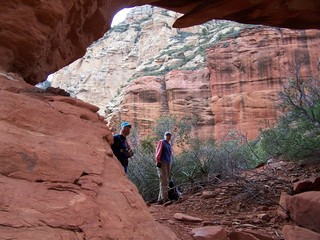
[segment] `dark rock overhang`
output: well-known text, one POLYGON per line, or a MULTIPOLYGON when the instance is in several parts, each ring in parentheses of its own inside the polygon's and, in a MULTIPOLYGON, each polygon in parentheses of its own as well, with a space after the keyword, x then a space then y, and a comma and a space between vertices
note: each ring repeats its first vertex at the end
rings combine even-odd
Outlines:
POLYGON ((44 81, 49 74, 56 71, 84 55, 87 47, 94 41, 100 38, 110 27, 111 21, 116 12, 125 7, 130 7, 148 4, 172 10, 184 14, 174 23, 173 27, 180 28, 200 24, 212 19, 223 19, 252 24, 259 24, 296 29, 320 29, 320 0, 303 1, 299 0, 210 0, 180 0, 174 1, 170 0, 154 1, 142 0, 132 1, 96 0, 72 1, 58 0, 37 1, 23 0, 14 1, 0 1, 0 70, 7 72, 14 72, 20 74, 28 83, 33 84, 44 81))

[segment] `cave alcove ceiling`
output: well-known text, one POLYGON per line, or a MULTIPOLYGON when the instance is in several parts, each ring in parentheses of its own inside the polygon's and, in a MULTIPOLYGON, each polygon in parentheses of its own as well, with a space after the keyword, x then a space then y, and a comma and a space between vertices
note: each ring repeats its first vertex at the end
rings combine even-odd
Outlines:
POLYGON ((16 0, 14 1, 1 1, 0 6, 0 69, 5 72, 13 72, 19 74, 29 83, 33 85, 46 80, 47 76, 76 60, 84 55, 87 47, 93 42, 101 37, 110 27, 113 16, 120 10, 127 7, 141 6, 147 4, 178 12, 184 14, 174 22, 174 28, 182 28, 200 24, 213 19, 224 19, 249 24, 258 24, 276 27, 296 29, 320 29, 320 0, 303 1, 299 0, 248 0, 244 1, 232 0, 214 0, 208 1, 186 0, 168 1, 170 0, 154 1, 140 0, 134 1, 92 0, 76 1, 52 0, 44 1, 16 0))

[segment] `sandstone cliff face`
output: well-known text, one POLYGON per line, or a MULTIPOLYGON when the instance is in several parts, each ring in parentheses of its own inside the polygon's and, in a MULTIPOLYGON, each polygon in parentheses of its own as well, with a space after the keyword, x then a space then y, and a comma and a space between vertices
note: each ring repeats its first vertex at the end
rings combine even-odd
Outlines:
POLYGON ((129 84, 131 80, 143 76, 163 76, 171 70, 176 69, 197 69, 205 66, 205 51, 206 47, 214 43, 218 38, 231 32, 237 31, 245 26, 240 24, 223 21, 218 22, 214 21, 199 26, 182 29, 174 29, 170 27, 179 15, 175 13, 158 8, 148 7, 139 7, 131 10, 125 22, 112 28, 105 36, 88 48, 87 55, 52 75, 52 86, 62 88, 70 92, 72 96, 101 107, 100 114, 105 115, 105 113, 113 112, 122 97, 122 91, 125 86, 129 84))
POLYGON ((118 109, 108 116, 111 118, 111 127, 117 128, 113 123, 117 123, 123 119, 129 120, 138 130, 142 137, 147 136, 154 125, 155 121, 162 116, 171 114, 180 118, 185 117, 192 117, 198 122, 193 131, 195 136, 203 139, 212 137, 213 127, 213 114, 211 108, 210 101, 211 95, 209 73, 207 69, 201 69, 196 71, 184 70, 173 70, 164 77, 156 77, 148 76, 139 78, 133 81, 124 91, 124 96, 118 109))
POLYGON ((122 24, 111 29, 105 36, 89 47, 84 57, 79 59, 73 63, 54 74, 53 75, 52 85, 65 89, 73 96, 82 100, 99 106, 101 110, 99 114, 103 114, 111 99, 117 96, 133 75, 139 71, 144 63, 159 54, 159 51, 167 46, 173 33, 166 25, 172 25, 177 14, 172 12, 166 16, 161 14, 162 10, 149 7, 140 12, 141 7, 133 11, 134 20, 128 17, 128 22, 122 24))
POLYGON ((239 37, 225 41, 207 50, 207 59, 211 85, 212 99, 211 106, 215 116, 215 125, 214 134, 217 139, 224 137, 227 131, 234 128, 246 135, 250 139, 256 137, 257 131, 260 127, 264 126, 266 121, 272 124, 278 115, 277 110, 278 91, 287 80, 292 76, 293 70, 302 60, 302 77, 307 77, 312 76, 319 79, 319 68, 320 56, 319 52, 320 32, 311 30, 305 31, 295 31, 284 29, 267 28, 262 27, 241 32, 239 37))
POLYGON ((175 235, 161 226, 153 220, 142 198, 133 184, 126 177, 120 164, 113 156, 110 146, 112 139, 111 133, 97 112, 98 108, 75 99, 44 93, 38 89, 26 83, 18 76, 1 73, 0 78, 0 163, 0 239, 34 239, 38 240, 51 239, 176 239, 175 235))
POLYGON ((84 58, 54 74, 52 84, 68 90, 75 97, 99 106, 106 114, 111 127, 116 125, 122 120, 129 120, 144 137, 149 133, 156 119, 165 114, 176 115, 182 117, 187 115, 195 118, 197 122, 193 130, 193 135, 204 139, 209 138, 224 139, 230 130, 235 130, 251 139, 256 138, 259 129, 274 123, 279 114, 277 110, 278 94, 282 84, 289 78, 291 69, 300 61, 304 62, 303 73, 318 77, 318 30, 300 31, 243 25, 229 22, 211 22, 195 27, 182 30, 173 30, 168 27, 178 16, 173 13, 150 7, 148 8, 137 8, 130 13, 128 21, 116 27, 90 48, 84 58))
POLYGON ((193 135, 202 139, 213 138, 220 140, 224 139, 232 129, 251 139, 257 138, 259 129, 274 124, 279 114, 277 108, 279 100, 278 94, 283 85, 292 75, 292 71, 302 60, 302 77, 310 76, 319 77, 319 63, 320 59, 319 50, 320 32, 315 30, 297 31, 262 27, 245 29, 235 38, 224 40, 207 49, 207 67, 196 71, 176 70, 170 72, 163 77, 154 78, 150 77, 139 78, 133 81, 125 90, 119 108, 115 109, 111 119, 118 123, 122 119, 132 121, 141 133, 148 133, 146 129, 150 129, 155 120, 164 113, 180 116, 194 116, 198 121, 193 130, 193 135))
POLYGON ((169 27, 179 15, 172 12, 157 8, 146 7, 132 9, 124 23, 111 29, 104 37, 90 47, 86 55, 72 64, 59 71, 53 75, 52 85, 65 89, 73 96, 100 107, 100 114, 106 114, 111 126, 118 124, 121 119, 131 120, 144 136, 149 132, 152 125, 163 113, 183 116, 187 112, 190 116, 198 118, 198 123, 194 132, 196 136, 211 137, 214 121, 208 94, 210 90, 209 83, 209 77, 206 68, 206 60, 205 49, 227 36, 236 34, 243 28, 248 26, 226 21, 214 21, 195 27, 177 30, 169 27), (192 97, 193 90, 198 88, 199 93, 192 97), (183 70, 180 73, 176 71, 169 72, 173 69, 183 70), (151 95, 154 90, 158 95, 151 95), (139 79, 132 83, 131 79, 139 79), (189 70, 201 69, 194 72, 189 70), (148 99, 149 95, 153 100, 148 99))

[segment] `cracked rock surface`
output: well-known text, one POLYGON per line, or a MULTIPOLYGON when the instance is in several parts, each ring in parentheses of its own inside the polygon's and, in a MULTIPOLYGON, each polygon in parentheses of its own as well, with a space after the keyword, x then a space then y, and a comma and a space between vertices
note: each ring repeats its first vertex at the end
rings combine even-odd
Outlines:
POLYGON ((79 100, 61 96, 57 96, 27 84, 19 76, 0 73, 0 220, 0 239, 96 239, 154 239, 154 233, 161 239, 177 239, 174 233, 154 221, 136 188, 128 179, 118 161, 113 158, 110 146, 112 139, 111 133, 97 113, 96 108, 79 100))

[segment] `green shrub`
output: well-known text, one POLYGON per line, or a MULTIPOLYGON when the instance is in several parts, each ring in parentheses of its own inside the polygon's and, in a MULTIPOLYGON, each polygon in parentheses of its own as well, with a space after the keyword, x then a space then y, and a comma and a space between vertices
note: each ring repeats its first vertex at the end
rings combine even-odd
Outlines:
POLYGON ((275 127, 264 130, 261 131, 259 148, 260 146, 260 153, 266 157, 282 156, 286 159, 296 160, 320 155, 320 120, 319 116, 320 108, 320 82, 311 77, 303 78, 300 75, 300 70, 304 61, 299 62, 301 63, 296 64, 292 72, 292 76, 284 87, 283 91, 280 92, 281 108, 284 112, 282 116, 275 127))
POLYGON ((289 160, 297 160, 314 156, 319 156, 320 152, 320 129, 318 124, 311 124, 310 122, 297 120, 293 122, 289 116, 285 116, 280 119, 278 123, 274 128, 266 129, 261 132, 260 141, 260 145, 263 150, 266 159, 273 157, 281 156, 289 160))
POLYGON ((156 200, 159 190, 159 179, 156 168, 154 158, 154 152, 150 151, 148 148, 138 147, 135 151, 134 157, 130 160, 128 168, 128 176, 130 180, 134 183, 145 201, 149 201, 156 200))
POLYGON ((250 157, 251 152, 240 135, 238 136, 233 136, 233 140, 224 141, 218 144, 212 139, 201 141, 198 139, 193 139, 188 148, 176 157, 173 163, 173 176, 177 184, 181 186, 184 191, 187 191, 195 187, 210 184, 220 179, 231 178, 236 174, 242 170, 251 168, 255 166, 255 164, 250 157))
MULTIPOLYGON (((218 181, 224 178, 230 178, 242 170, 256 166, 257 160, 252 157, 252 148, 242 136, 236 132, 231 132, 227 137, 228 140, 218 143, 213 139, 203 140, 189 138, 191 129, 197 122, 191 117, 179 118, 175 116, 170 115, 159 118, 152 130, 152 134, 145 139, 140 141, 134 140, 135 146, 135 154, 130 162, 128 172, 129 179, 136 185, 143 198, 147 201, 156 200, 159 189, 159 180, 154 158, 156 142, 162 138, 165 131, 172 131, 172 145, 177 145, 183 149, 181 153, 174 155, 172 166, 172 177, 177 185, 181 187, 182 190, 186 192, 198 187, 218 181)), ((138 134, 132 133, 132 138, 138 139, 138 134)))
POLYGON ((172 132, 171 145, 179 144, 177 145, 181 147, 185 145, 188 141, 189 140, 192 127, 192 123, 193 121, 192 117, 188 116, 181 118, 176 117, 178 116, 172 115, 169 115, 161 117, 156 121, 156 123, 152 131, 154 136, 158 140, 163 138, 163 134, 167 131, 168 131, 172 132))
POLYGON ((215 154, 214 141, 207 142, 197 139, 193 139, 192 142, 193 142, 188 149, 183 151, 182 153, 175 157, 172 168, 173 175, 175 179, 176 183, 182 186, 186 189, 190 187, 190 185, 194 184, 198 182, 208 181, 210 177, 210 166, 213 161, 214 155, 215 154))

